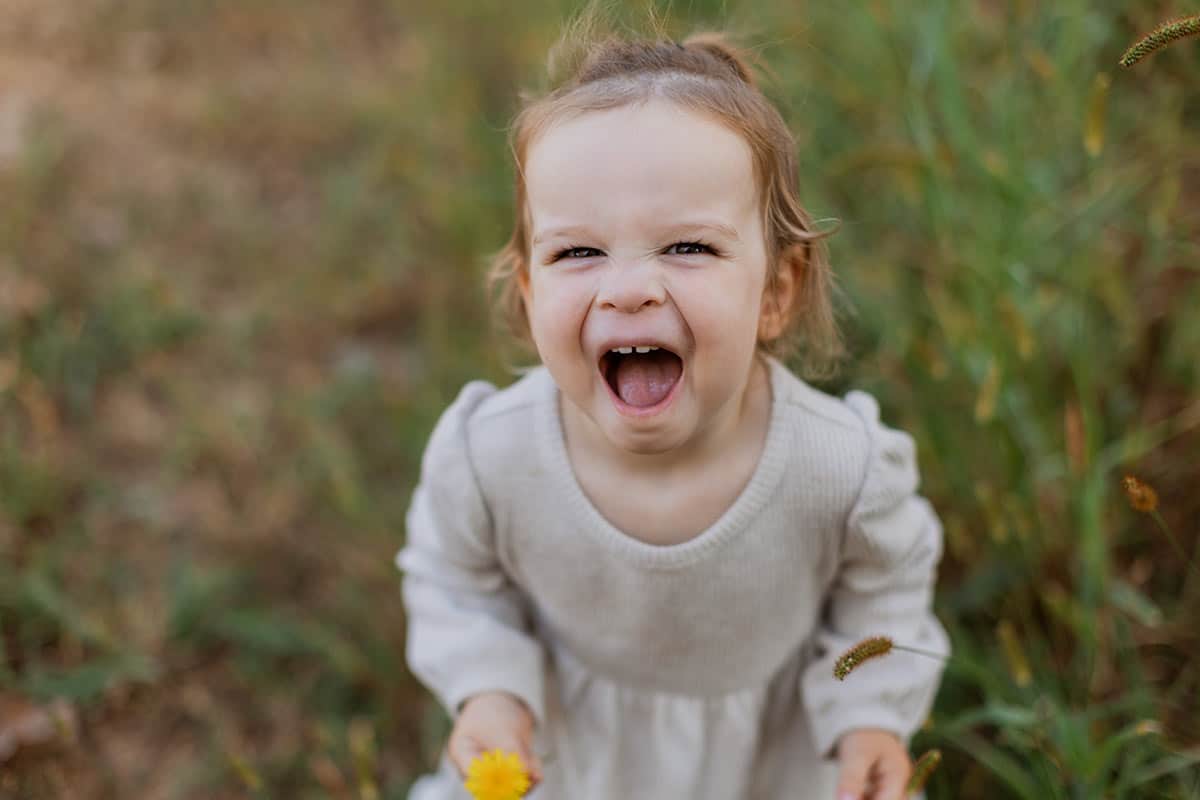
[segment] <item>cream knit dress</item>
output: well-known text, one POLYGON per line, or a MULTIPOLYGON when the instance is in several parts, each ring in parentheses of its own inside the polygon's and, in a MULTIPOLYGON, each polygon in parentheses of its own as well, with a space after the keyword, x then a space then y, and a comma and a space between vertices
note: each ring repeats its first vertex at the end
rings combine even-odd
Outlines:
MULTIPOLYGON (((838 772, 831 753, 840 734, 857 727, 889 728, 908 740, 930 711, 941 676, 941 662, 902 651, 865 663, 841 683, 832 676, 833 661, 865 635, 890 635, 899 643, 948 654, 949 639, 930 607, 942 544, 942 528, 930 504, 920 496, 913 438, 881 424, 874 397, 856 390, 840 399, 810 387, 775 359, 768 359, 773 406, 764 451, 750 482, 721 517, 699 536, 678 545, 647 545, 612 526, 589 501, 571 470, 559 415, 558 390, 544 367, 535 368, 505 390, 479 380, 466 385, 431 434, 407 521, 407 542, 396 556, 407 612, 407 660, 412 671, 452 715, 468 696, 484 690, 506 690, 525 700, 536 718, 535 750, 544 755, 544 778, 530 800, 595 800, 639 798, 832 800, 838 772)), ((409 800, 469 800, 458 773, 443 752, 438 770, 417 780, 409 800)))

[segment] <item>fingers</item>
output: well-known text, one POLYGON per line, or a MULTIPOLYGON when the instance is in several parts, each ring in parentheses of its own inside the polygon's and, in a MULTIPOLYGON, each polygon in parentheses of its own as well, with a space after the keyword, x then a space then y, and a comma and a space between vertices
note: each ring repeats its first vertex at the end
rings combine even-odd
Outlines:
POLYGON ((486 751, 497 749, 507 752, 515 752, 527 769, 531 783, 531 788, 539 783, 543 776, 543 766, 541 760, 533 751, 529 734, 486 744, 471 735, 452 736, 447 746, 449 758, 459 771, 461 777, 465 780, 472 761, 486 751))
POLYGON ((467 775, 470 763, 487 749, 482 743, 470 736, 452 736, 447 746, 448 754, 451 761, 459 771, 461 777, 465 780, 467 775))
POLYGON ((873 796, 874 800, 905 800, 907 793, 907 785, 911 772, 911 763, 906 759, 889 759, 881 759, 877 766, 877 788, 873 796))
POLYGON ((542 779, 543 773, 542 762, 528 747, 519 752, 522 761, 527 767, 531 783, 531 789, 536 786, 542 779))
POLYGON ((846 756, 841 762, 837 790, 835 796, 836 800, 863 800, 866 792, 871 762, 866 756, 854 754, 846 756))
POLYGON ((535 753, 532 746, 532 731, 523 729, 517 736, 513 746, 507 749, 517 753, 522 762, 525 766, 531 782, 531 789, 542 780, 542 762, 535 753))
POLYGON ((910 776, 911 766, 907 759, 884 757, 873 759, 866 755, 849 757, 844 763, 840 775, 836 796, 837 800, 905 800, 906 796, 907 782, 910 776))
POLYGON ((541 781, 543 774, 543 765, 541 759, 534 751, 531 742, 529 741, 530 737, 526 737, 523 743, 523 748, 520 752, 522 760, 527 766, 531 780, 534 785, 541 781))

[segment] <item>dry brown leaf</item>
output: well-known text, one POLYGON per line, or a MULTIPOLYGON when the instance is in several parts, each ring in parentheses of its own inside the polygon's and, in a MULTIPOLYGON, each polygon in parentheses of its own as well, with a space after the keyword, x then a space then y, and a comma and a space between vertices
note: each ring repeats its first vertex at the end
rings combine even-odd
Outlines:
POLYGON ((66 699, 59 698, 43 706, 36 705, 21 695, 8 692, 0 694, 0 763, 7 761, 22 749, 74 742, 77 734, 78 722, 74 707, 66 699))
POLYGON ((50 294, 46 287, 30 277, 0 273, 0 312, 16 317, 29 317, 39 313, 49 301, 50 294))
POLYGON ((101 415, 106 433, 110 436, 115 446, 132 448, 136 450, 151 450, 165 442, 170 429, 167 419, 150 401, 142 389, 126 385, 117 385, 104 395, 101 407, 101 415))

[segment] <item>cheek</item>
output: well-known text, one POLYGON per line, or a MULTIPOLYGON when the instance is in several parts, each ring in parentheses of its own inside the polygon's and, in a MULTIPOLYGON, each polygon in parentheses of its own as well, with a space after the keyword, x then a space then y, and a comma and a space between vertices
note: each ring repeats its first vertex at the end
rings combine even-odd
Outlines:
POLYGON ((569 276, 540 277, 535 275, 531 283, 531 291, 526 307, 532 333, 540 351, 562 351, 578 345, 578 334, 588 306, 587 297, 578 281, 572 281, 569 276))
POLYGON ((729 279, 706 282, 703 286, 680 287, 677 300, 698 344, 719 349, 723 351, 744 350, 748 341, 751 345, 756 341, 761 303, 761 289, 756 287, 753 281, 746 281, 730 275, 729 279))

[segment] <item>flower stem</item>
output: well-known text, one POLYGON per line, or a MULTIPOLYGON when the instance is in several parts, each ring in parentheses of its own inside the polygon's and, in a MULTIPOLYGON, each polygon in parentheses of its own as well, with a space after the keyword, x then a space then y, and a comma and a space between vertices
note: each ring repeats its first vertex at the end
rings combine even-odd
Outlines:
POLYGON ((1184 563, 1196 574, 1200 574, 1200 564, 1197 564, 1197 560, 1194 556, 1190 556, 1179 541, 1174 535, 1157 509, 1150 511, 1151 515, 1184 563))
POLYGON ((1186 614, 1194 588, 1193 584, 1196 580, 1200 580, 1200 539, 1197 540, 1196 549, 1197 553, 1189 556, 1180 542, 1175 536, 1159 512, 1155 509, 1150 512, 1156 523, 1170 542, 1176 553, 1186 565, 1189 570, 1185 576, 1180 596, 1186 614))
POLYGON ((906 651, 932 658, 945 662, 949 660, 948 656, 935 652, 922 649, 893 643, 893 649, 906 651))

